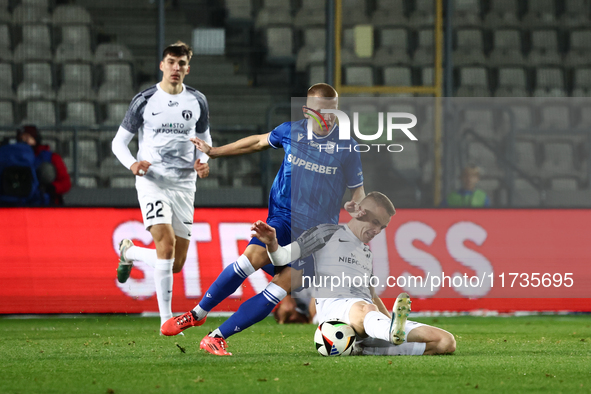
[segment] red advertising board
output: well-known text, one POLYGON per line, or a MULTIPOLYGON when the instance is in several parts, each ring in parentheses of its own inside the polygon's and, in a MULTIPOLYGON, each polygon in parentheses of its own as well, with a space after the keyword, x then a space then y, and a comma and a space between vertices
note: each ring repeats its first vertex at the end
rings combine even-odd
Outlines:
MULTIPOLYGON (((554 310, 591 311, 591 244, 588 240, 591 230, 591 210, 399 210, 388 228, 371 242, 375 260, 374 273, 379 281, 378 290, 383 298, 392 298, 402 291, 408 291, 414 299, 413 310, 458 311, 485 309, 506 312, 522 310, 533 311, 554 310), (423 285, 416 285, 420 277, 423 285)), ((123 285, 116 282, 117 246, 121 238, 132 238, 135 244, 154 248, 151 236, 143 227, 139 209, 96 208, 26 209, 0 209, 0 313, 135 313, 157 310, 152 270, 142 262, 136 263, 129 281, 123 285)), ((249 242, 251 222, 267 217, 264 209, 229 208, 225 209, 196 209, 191 242, 185 267, 174 278, 173 311, 181 312, 191 309, 225 266, 234 262, 249 242)), ((235 311, 243 300, 264 289, 270 278, 258 271, 231 297, 218 307, 217 311, 235 311)))

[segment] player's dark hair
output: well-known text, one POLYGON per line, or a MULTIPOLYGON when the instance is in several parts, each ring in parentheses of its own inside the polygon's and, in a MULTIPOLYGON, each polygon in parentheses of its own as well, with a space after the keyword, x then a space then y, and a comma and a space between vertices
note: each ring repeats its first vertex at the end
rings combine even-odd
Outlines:
POLYGON ((366 195, 367 196, 363 200, 370 198, 374 200, 379 206, 383 207, 390 216, 394 216, 396 212, 393 204, 389 198, 381 192, 373 191, 366 195))
POLYGON ((177 41, 176 43, 172 44, 165 48, 163 52, 162 59, 163 60, 169 55, 176 57, 188 56, 186 58, 190 61, 193 53, 191 47, 181 41, 177 41))
POLYGON ((338 97, 338 93, 336 91, 331 85, 324 83, 318 83, 313 85, 309 88, 307 93, 307 97, 317 97, 330 98, 334 98, 338 97))

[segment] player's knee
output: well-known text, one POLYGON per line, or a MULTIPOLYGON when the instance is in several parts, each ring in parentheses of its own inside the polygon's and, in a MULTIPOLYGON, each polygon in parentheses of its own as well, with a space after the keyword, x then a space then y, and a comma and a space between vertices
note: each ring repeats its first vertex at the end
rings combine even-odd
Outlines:
POLYGON ((377 313, 378 309, 377 306, 373 304, 366 304, 362 306, 362 308, 363 316, 367 315, 370 312, 376 311, 377 313))
POLYGON ((436 352, 438 354, 449 354, 455 352, 456 348, 456 342, 454 337, 452 334, 445 332, 445 334, 443 334, 441 338, 438 342, 436 352))

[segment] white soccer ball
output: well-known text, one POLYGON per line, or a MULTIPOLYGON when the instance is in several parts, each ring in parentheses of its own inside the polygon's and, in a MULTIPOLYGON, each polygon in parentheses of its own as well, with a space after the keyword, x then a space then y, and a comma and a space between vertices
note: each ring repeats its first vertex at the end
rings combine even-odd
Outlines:
POLYGON ((337 320, 333 320, 329 321, 326 321, 319 325, 315 333, 314 340, 317 351, 323 356, 346 356, 350 354, 355 343, 355 332, 352 327, 347 324, 337 320))

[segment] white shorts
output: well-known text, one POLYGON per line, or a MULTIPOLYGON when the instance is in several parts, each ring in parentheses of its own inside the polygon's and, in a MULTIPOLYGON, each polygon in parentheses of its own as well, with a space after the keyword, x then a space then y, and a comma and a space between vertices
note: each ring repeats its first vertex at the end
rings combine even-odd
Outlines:
POLYGON ((144 225, 147 230, 152 226, 158 224, 171 224, 176 236, 186 239, 190 239, 194 215, 194 192, 174 190, 166 190, 159 187, 154 182, 141 182, 141 184, 136 184, 139 202, 142 213, 144 225))
MULTIPOLYGON (((318 320, 318 324, 330 320, 338 320, 348 324, 350 324, 349 316, 351 307, 356 303, 363 301, 371 304, 371 302, 365 299, 359 298, 337 299, 339 298, 323 298, 321 299, 316 299, 316 305, 318 320)), ((405 326, 406 335, 408 335, 412 329, 425 325, 425 324, 407 320, 405 326)))

